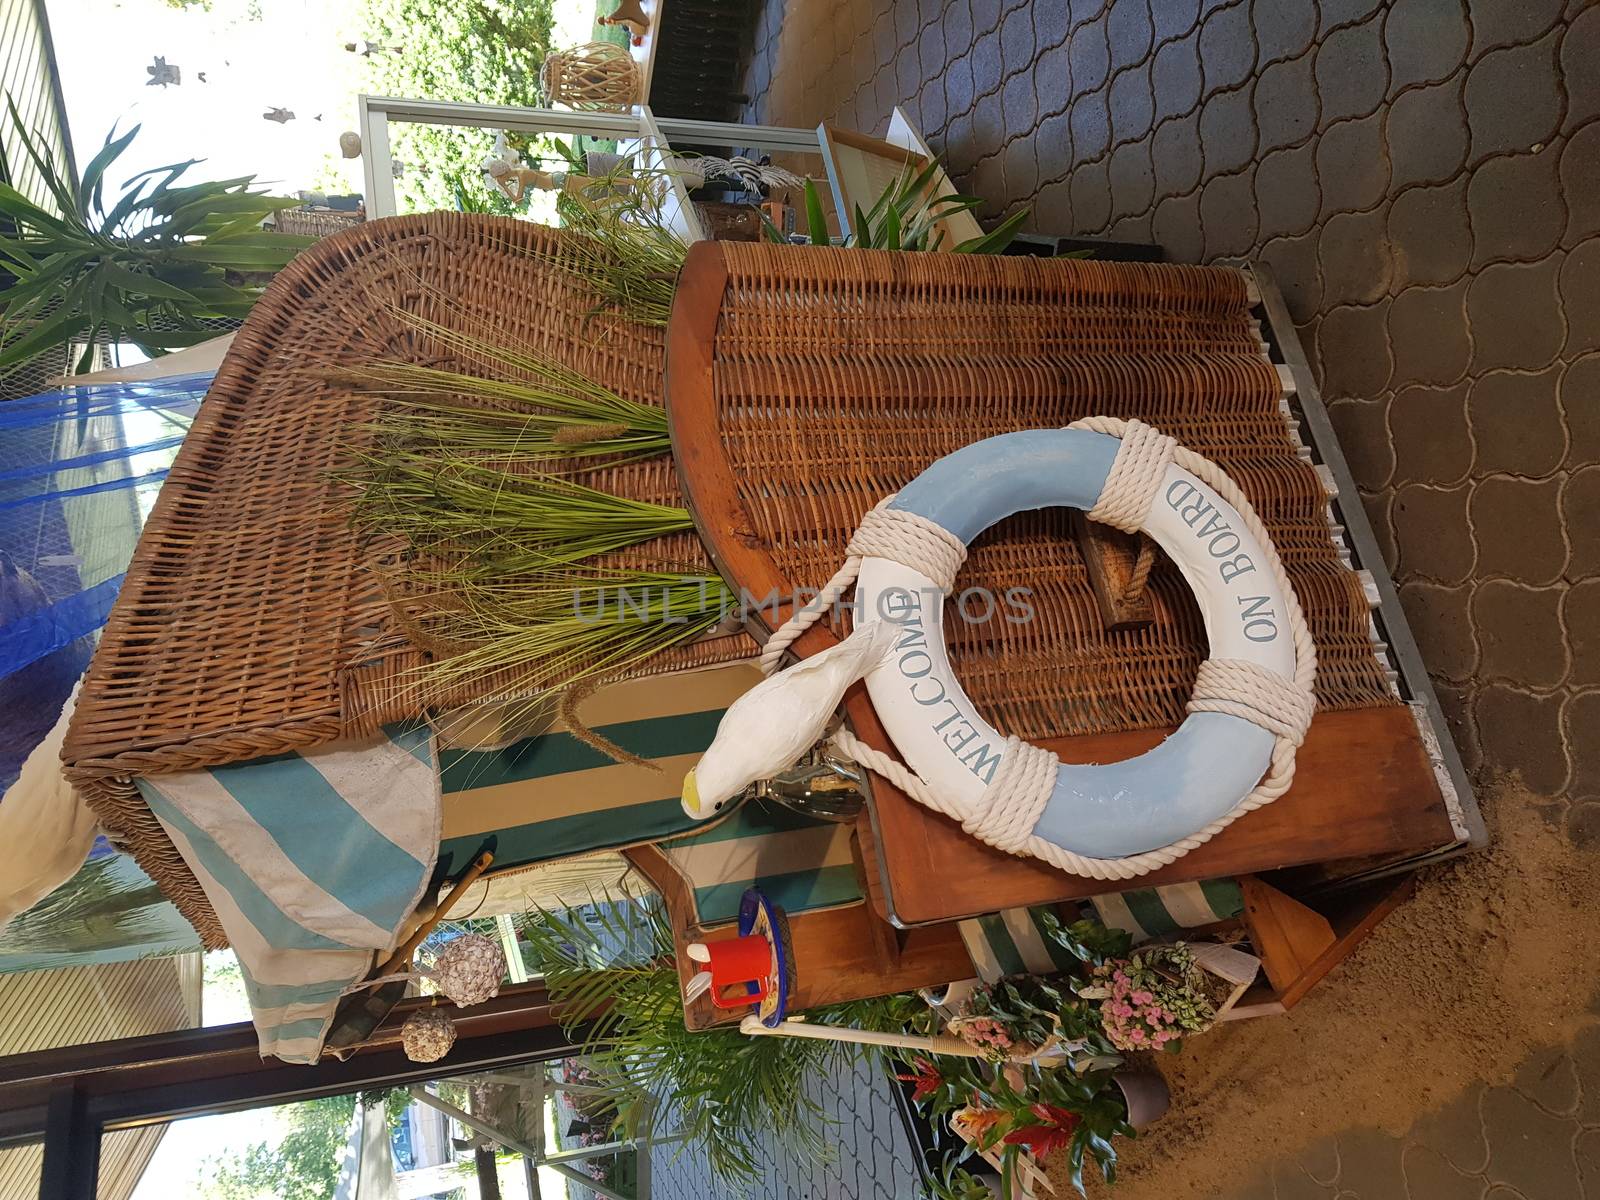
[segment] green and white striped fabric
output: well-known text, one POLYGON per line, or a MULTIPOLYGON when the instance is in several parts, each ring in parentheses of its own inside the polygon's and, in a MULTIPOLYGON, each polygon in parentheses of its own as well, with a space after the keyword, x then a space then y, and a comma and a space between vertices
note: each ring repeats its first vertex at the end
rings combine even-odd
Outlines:
POLYGON ((315 1062, 342 989, 364 977, 376 955, 391 949, 431 877, 456 874, 486 846, 495 852, 497 871, 690 834, 667 851, 690 882, 704 921, 732 918, 743 890, 758 883, 791 912, 860 901, 846 828, 751 806, 710 827, 686 816, 678 799, 682 776, 710 743, 725 707, 762 677, 753 663, 617 684, 586 701, 583 714, 595 730, 653 765, 617 764, 560 726, 497 751, 440 750, 428 729, 392 730, 371 743, 277 756, 204 771, 139 779, 142 794, 196 874, 239 956, 262 1053, 297 1062, 315 1062))
POLYGON ((775 904, 792 913, 857 903, 864 899, 851 850, 850 825, 807 818, 775 804, 749 803, 706 831, 664 844, 660 848, 689 883, 697 911, 694 918, 704 924, 735 919, 744 890, 758 886, 775 904))
POLYGON ((960 922, 960 931, 978 977, 988 984, 1013 974, 1048 975, 1067 970, 1075 960, 1066 950, 1048 936, 1042 918, 1049 905, 1031 908, 1015 908, 960 922))
POLYGON ((616 763, 560 726, 497 751, 441 750, 443 829, 440 862, 453 873, 486 846, 494 852, 496 871, 645 843, 657 843, 688 880, 703 922, 732 919, 745 888, 761 885, 781 907, 793 912, 857 902, 862 898, 852 863, 847 826, 811 821, 775 806, 747 805, 709 827, 688 817, 678 800, 682 777, 710 743, 726 706, 763 678, 755 664, 746 662, 672 675, 632 680, 603 690, 584 703, 582 715, 595 732, 660 768, 616 763))
MULTIPOLYGON (((1084 915, 1093 915, 1108 927, 1127 931, 1136 943, 1237 917, 1243 910, 1242 892, 1234 879, 1225 879, 1141 889, 1094 897, 1083 906, 1084 915)), ((1051 974, 1070 967, 1072 958, 1047 935, 1042 919, 1049 905, 1028 909, 1015 909, 961 922, 960 931, 979 977, 987 983, 1014 974, 1051 974)))
POLYGON ((439 795, 430 730, 391 730, 371 742, 330 746, 303 754, 283 754, 240 764, 137 779, 141 794, 193 871, 237 954, 262 1055, 303 1063, 316 1062, 342 990, 368 973, 376 954, 391 950, 429 881, 438 845, 439 795))
POLYGON ((1235 878, 1227 878, 1135 890, 1093 897, 1090 902, 1099 920, 1108 927, 1128 931, 1136 944, 1175 933, 1182 929, 1195 928, 1234 918, 1244 911, 1242 892, 1235 878))

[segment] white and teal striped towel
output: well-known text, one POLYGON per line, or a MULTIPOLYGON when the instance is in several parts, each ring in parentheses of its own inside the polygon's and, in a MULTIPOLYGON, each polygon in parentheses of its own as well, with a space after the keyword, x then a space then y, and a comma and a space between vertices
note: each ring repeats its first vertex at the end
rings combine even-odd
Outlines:
POLYGON ((377 956, 394 948, 432 873, 440 842, 440 790, 431 733, 424 728, 390 730, 370 743, 338 745, 197 771, 140 778, 137 786, 200 882, 239 959, 262 1054, 293 1062, 316 1062, 342 990, 368 973, 377 956))

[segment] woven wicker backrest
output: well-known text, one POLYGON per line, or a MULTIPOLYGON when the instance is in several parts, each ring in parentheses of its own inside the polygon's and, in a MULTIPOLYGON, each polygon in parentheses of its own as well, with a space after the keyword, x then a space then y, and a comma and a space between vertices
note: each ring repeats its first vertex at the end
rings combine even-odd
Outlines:
MULTIPOLYGON (((595 299, 572 276, 534 255, 558 250, 560 234, 523 222, 455 213, 368 222, 320 241, 279 275, 237 336, 151 515, 78 702, 63 754, 69 772, 108 829, 125 843, 212 946, 224 944, 214 916, 188 869, 129 783, 131 777, 214 765, 322 744, 414 714, 427 703, 455 704, 502 689, 508 681, 489 679, 450 695, 421 694, 410 672, 424 660, 402 631, 368 558, 379 551, 351 530, 346 496, 334 477, 374 400, 328 379, 328 370, 378 358, 487 370, 441 354, 395 315, 397 307, 490 341, 502 330, 636 402, 662 402, 661 337, 589 318, 595 299)), ((681 503, 670 459, 660 458, 583 472, 582 481, 642 500, 681 503)), ((738 658, 751 652, 743 635, 706 641, 651 662, 661 670, 738 658)), ((642 546, 635 555, 705 567, 706 556, 693 534, 642 546)))
MULTIPOLYGON (((1147 264, 864 252, 720 242, 727 286, 705 288, 699 302, 717 305, 708 410, 751 530, 740 539, 765 551, 791 585, 819 587, 833 574, 863 513, 939 457, 986 436, 1033 427, 1057 427, 1092 413, 1142 418, 1223 465, 1246 491, 1275 539, 1303 605, 1319 651, 1318 701, 1325 708, 1364 707, 1394 702, 1371 646, 1369 610, 1358 577, 1341 563, 1330 533, 1327 498, 1313 467, 1298 456, 1280 405, 1281 387, 1250 314, 1245 277, 1235 270, 1147 264)), ((1180 721, 1206 641, 1193 596, 1164 556, 1150 579, 1155 621, 1146 627, 1113 633, 1102 619, 1065 509, 1012 517, 978 539, 957 588, 1030 588, 1038 616, 1028 624, 945 622, 953 663, 974 700, 1002 731, 1029 738, 1170 725, 1180 721)), ((688 430, 675 374, 670 385, 675 436, 707 436, 704 428, 688 430)), ((692 258, 679 297, 696 294, 692 258)))

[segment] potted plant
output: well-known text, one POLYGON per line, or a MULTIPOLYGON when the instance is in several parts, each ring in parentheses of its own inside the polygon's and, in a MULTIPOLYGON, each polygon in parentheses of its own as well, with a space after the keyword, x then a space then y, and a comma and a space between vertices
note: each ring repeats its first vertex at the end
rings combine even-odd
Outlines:
POLYGON ((54 212, 0 182, 0 217, 8 218, 14 229, 0 237, 0 372, 74 339, 88 343, 74 370, 87 371, 98 340, 131 341, 154 357, 217 336, 207 320, 244 317, 268 280, 314 239, 274 233, 261 228, 268 215, 299 202, 251 191, 254 176, 180 185, 179 180, 198 160, 164 166, 133 176, 113 202, 106 197, 105 174, 138 135, 139 125, 119 136, 113 129, 76 186, 60 175, 45 149, 44 134, 27 130, 15 106, 7 99, 16 137, 53 200, 54 212))
POLYGON ((1186 944, 1180 943, 1143 947, 1124 958, 1107 960, 1094 966, 1091 985, 1077 988, 1079 997, 1100 1001, 1102 1026, 1109 1042, 1119 1050, 1180 1050, 1183 1036, 1206 1031, 1215 1023, 1220 993, 1232 986, 1203 970, 1186 944))
MULTIPOLYGON (((1038 1174, 1042 1160, 1057 1150, 1064 1151, 1069 1182, 1082 1194, 1084 1163, 1093 1162, 1107 1182, 1114 1182, 1117 1156, 1113 1138, 1134 1135, 1126 1101, 1111 1072, 1050 1069, 1034 1064, 1001 1066, 972 1060, 947 1058, 938 1061, 919 1059, 913 1073, 899 1077, 914 1083, 913 1099, 933 1117, 936 1129, 944 1122, 969 1146, 1001 1171, 1001 1195, 1010 1195, 1013 1178, 1038 1174)), ((944 1200, 971 1195, 975 1177, 948 1161, 934 1189, 944 1200)))

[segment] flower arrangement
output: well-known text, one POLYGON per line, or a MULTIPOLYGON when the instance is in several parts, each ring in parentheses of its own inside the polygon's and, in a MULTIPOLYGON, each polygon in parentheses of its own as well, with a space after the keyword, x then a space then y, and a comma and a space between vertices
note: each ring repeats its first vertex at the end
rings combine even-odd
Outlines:
POLYGON ((964 1142, 947 1164, 934 1190, 941 1200, 961 1200, 974 1193, 975 1179, 954 1161, 969 1146, 1000 1164, 1003 1179, 1002 1194, 1010 1195, 1010 1180, 1018 1173, 1038 1173, 1037 1160, 1058 1149, 1065 1150, 1070 1181, 1081 1194, 1084 1163, 1091 1160, 1108 1182, 1114 1182, 1117 1155, 1112 1138, 1133 1135, 1124 1101, 1108 1070, 1074 1071, 1013 1064, 1003 1068, 971 1059, 920 1059, 900 1079, 913 1084, 913 1098, 937 1123, 947 1120, 964 1142))
POLYGON ((1084 1161, 1093 1161, 1110 1182, 1117 1162, 1113 1138, 1132 1135, 1127 1100, 1113 1077, 1127 1052, 1178 1051, 1184 1037, 1211 1028, 1229 983, 1206 969, 1184 943, 1132 949, 1129 935, 1089 919, 1067 924, 1047 914, 1042 921, 1044 933, 1080 965, 1053 977, 1013 976, 974 990, 947 1024, 948 1030, 981 1052, 982 1059, 917 1063, 914 1074, 900 1077, 914 1083, 914 1100, 950 1126, 963 1140, 932 1189, 941 1200, 965 1200, 981 1194, 979 1181, 958 1164, 970 1146, 1009 1175, 1022 1171, 1029 1181, 1040 1170, 1036 1161, 1057 1150, 1066 1151, 1070 1181, 1081 1192, 1084 1161))
POLYGON ((1093 968, 1093 985, 1078 990, 1080 997, 1101 1000, 1100 1013, 1106 1036, 1116 1049, 1128 1051, 1163 1050, 1176 1053, 1185 1035, 1207 1031, 1216 1020, 1216 1005, 1208 993, 1207 976, 1184 943, 1148 947, 1132 953, 1128 958, 1105 962, 1093 968))

